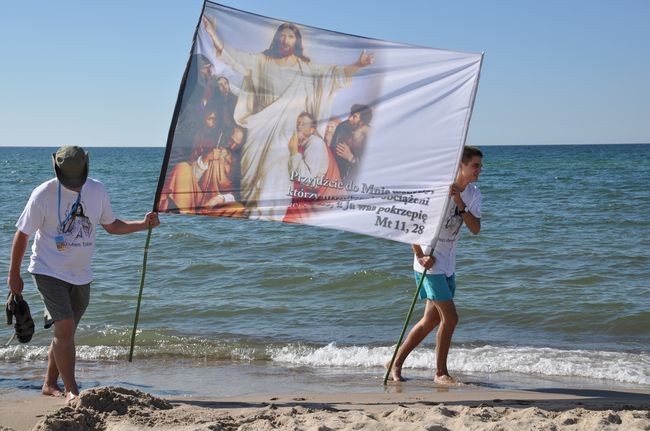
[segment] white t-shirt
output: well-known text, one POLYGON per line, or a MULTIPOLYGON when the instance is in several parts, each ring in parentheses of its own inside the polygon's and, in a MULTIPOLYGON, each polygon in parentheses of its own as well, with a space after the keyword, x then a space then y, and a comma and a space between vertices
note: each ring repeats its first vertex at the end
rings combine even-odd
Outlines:
POLYGON ((101 182, 88 178, 82 188, 78 206, 73 217, 69 212, 77 200, 79 194, 60 185, 59 180, 55 178, 38 186, 32 193, 27 204, 16 225, 17 229, 28 235, 35 234, 32 247, 32 252, 28 269, 29 273, 51 276, 72 284, 80 285, 90 283, 92 279, 91 260, 94 249, 97 224, 111 224, 115 219, 105 187, 101 182))
MULTIPOLYGON (((427 273, 432 274, 444 274, 448 277, 455 273, 456 255, 456 246, 460 235, 460 231, 463 224, 463 220, 457 206, 453 200, 451 200, 446 217, 444 217, 443 222, 436 245, 434 253, 435 262, 434 265, 427 273)), ((481 218, 482 196, 477 186, 471 182, 460 195, 463 201, 466 205, 466 210, 479 219, 481 218)), ((424 272, 424 267, 417 262, 415 255, 413 267, 416 272, 424 272)), ((428 256, 431 251, 431 246, 423 247, 423 253, 428 256)))

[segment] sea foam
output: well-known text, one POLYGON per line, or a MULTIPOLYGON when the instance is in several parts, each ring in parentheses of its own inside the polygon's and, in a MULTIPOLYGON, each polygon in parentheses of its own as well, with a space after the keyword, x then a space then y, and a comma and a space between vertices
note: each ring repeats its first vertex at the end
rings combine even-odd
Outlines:
MULTIPOLYGON (((610 380, 641 385, 650 385, 650 360, 647 354, 641 353, 610 352, 582 350, 563 350, 548 348, 526 347, 501 347, 487 346, 466 348, 462 347, 452 348, 447 365, 452 372, 471 373, 516 373, 525 375, 575 377, 610 380)), ((333 343, 319 348, 311 348, 303 346, 287 346, 268 352, 274 361, 318 367, 328 366, 345 367, 383 367, 392 356, 394 348, 384 347, 340 347, 333 343)), ((428 348, 422 348, 414 350, 404 363, 404 368, 421 369, 431 369, 435 367, 435 350, 428 348)))

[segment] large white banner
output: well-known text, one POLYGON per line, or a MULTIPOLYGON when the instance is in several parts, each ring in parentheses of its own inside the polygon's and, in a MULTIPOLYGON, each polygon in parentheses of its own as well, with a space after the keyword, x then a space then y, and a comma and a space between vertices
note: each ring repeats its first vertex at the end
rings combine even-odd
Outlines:
POLYGON ((157 202, 159 211, 268 220, 305 224, 349 231, 409 243, 430 244, 437 235, 465 141, 479 77, 482 55, 414 46, 359 37, 263 17, 208 2, 202 14, 174 116, 160 182, 157 202))

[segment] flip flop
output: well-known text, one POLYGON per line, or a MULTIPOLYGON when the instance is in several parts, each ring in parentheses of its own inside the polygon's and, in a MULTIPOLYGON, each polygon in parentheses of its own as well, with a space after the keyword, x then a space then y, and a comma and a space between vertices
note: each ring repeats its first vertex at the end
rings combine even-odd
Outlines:
POLYGON ((14 317, 16 322, 14 325, 15 334, 20 343, 28 343, 32 338, 35 329, 35 325, 31 315, 29 306, 22 295, 10 292, 8 296, 6 308, 7 324, 11 324, 14 317))

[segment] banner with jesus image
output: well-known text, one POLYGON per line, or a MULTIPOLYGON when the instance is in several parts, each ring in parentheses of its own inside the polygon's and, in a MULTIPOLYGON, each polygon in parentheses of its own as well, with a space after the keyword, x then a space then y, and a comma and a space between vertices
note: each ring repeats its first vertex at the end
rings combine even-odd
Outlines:
POLYGON ((461 156, 478 83, 482 54, 424 48, 354 36, 264 17, 206 2, 197 30, 191 54, 180 91, 158 189, 157 204, 160 212, 247 218, 304 224, 354 232, 410 243, 430 244, 436 235, 461 156))

